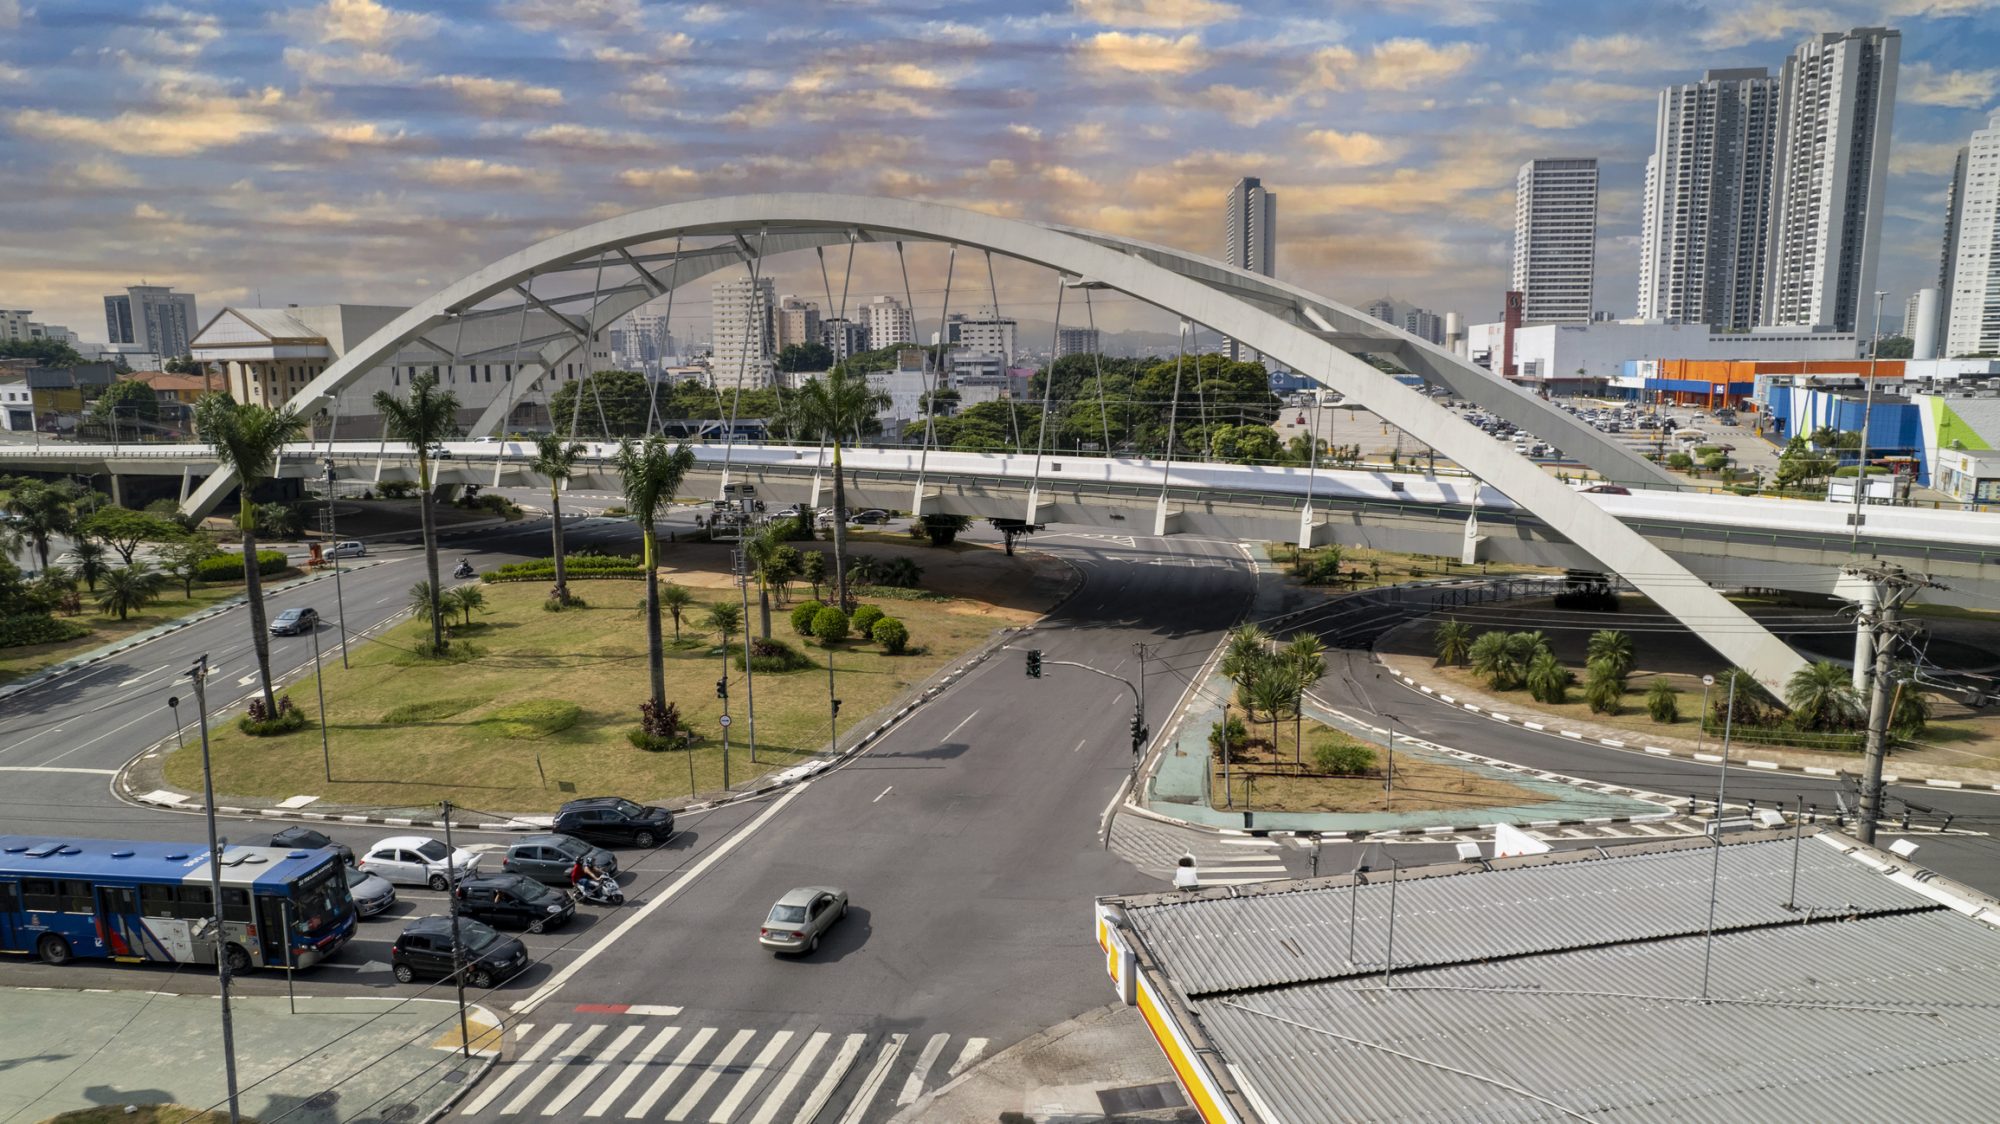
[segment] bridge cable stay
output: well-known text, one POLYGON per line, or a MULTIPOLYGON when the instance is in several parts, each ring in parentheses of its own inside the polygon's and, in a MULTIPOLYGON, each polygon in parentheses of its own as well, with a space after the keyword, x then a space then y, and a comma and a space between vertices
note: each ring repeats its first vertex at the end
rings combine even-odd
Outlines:
MULTIPOLYGON (((852 267, 856 248, 856 233, 851 227, 848 231, 848 255, 843 278, 843 286, 837 310, 837 319, 841 357, 835 362, 842 365, 850 357, 847 353, 852 337, 848 330, 846 307, 850 292, 852 267)), ((819 260, 828 308, 835 308, 823 247, 814 247, 819 260)), ((827 443, 826 433, 819 434, 815 468, 815 483, 824 474, 827 443)), ((793 425, 789 438, 796 439, 796 431, 793 425)), ((812 500, 817 507, 817 487, 812 500)), ((901 244, 898 243, 899 260, 901 255, 901 244)))
POLYGON ((1059 272, 1056 277, 1058 296, 1055 308, 1050 366, 1044 376, 1044 392, 1040 421, 1037 428, 1037 445, 1030 485, 1028 509, 1026 513, 1026 521, 1031 525, 1037 521, 1039 470, 1041 465, 1051 405, 1054 379, 1054 356, 1059 348, 1061 327, 1060 322, 1064 293, 1063 277, 1059 272))
MULTIPOLYGON (((1308 472, 1298 548, 1302 552, 1311 545, 1312 524, 1312 506, 1320 441, 1318 434, 1323 415, 1324 403, 1322 394, 1315 393, 1307 438, 1309 446, 1308 472)), ((1333 359, 1330 353, 1327 362, 1329 382, 1332 375, 1333 359)))
MULTIPOLYGON (((671 341, 671 314, 677 287, 678 269, 682 253, 684 234, 677 234, 673 262, 667 294, 667 305, 665 315, 668 341, 671 341)), ((656 424, 660 421, 657 394, 659 378, 648 379, 649 403, 649 414, 645 432, 649 436, 655 432, 656 424)), ((636 267, 643 275, 644 266, 636 267)))
MULTIPOLYGON (((921 519, 928 452, 933 442, 937 409, 938 383, 943 376, 944 358, 948 348, 947 323, 950 296, 955 270, 956 243, 950 246, 947 267, 947 275, 940 312, 940 327, 936 369, 932 373, 926 405, 925 439, 920 451, 919 470, 912 510, 914 516, 921 519)), ((909 294, 907 273, 905 269, 906 299, 911 299, 912 334, 915 335, 915 311, 913 299, 909 294)), ((927 357, 926 366, 931 366, 927 357)))
MULTIPOLYGON (((572 419, 570 438, 572 444, 576 442, 580 423, 582 386, 578 385, 571 405, 572 419)), ((585 360, 585 380, 589 379, 590 374, 588 370, 591 347, 590 335, 591 331, 590 318, 586 316, 586 334, 583 344, 585 360)), ((596 277, 593 283, 591 315, 594 315, 598 289, 601 284, 602 258, 600 257, 597 267, 596 277)))
POLYGON ((992 253, 989 249, 984 251, 992 303, 992 316, 995 334, 1001 345, 1003 386, 1006 390, 1006 401, 1009 414, 1010 427, 1014 437, 1015 454, 1020 456, 1023 451, 1017 404, 1012 396, 1011 363, 1013 358, 1005 336, 992 259, 992 253))
MULTIPOLYGON (((520 360, 525 341, 525 328, 529 303, 525 298, 521 303, 517 326, 517 340, 515 346, 508 354, 508 363, 504 366, 506 386, 503 390, 503 396, 509 400, 501 416, 499 426, 503 439, 522 392, 523 383, 515 377, 522 374, 520 360)), ((495 488, 499 485, 499 459, 496 459, 495 488)), ((500 457, 504 460, 504 445, 500 457)))
POLYGON ((1182 381, 1182 371, 1188 331, 1188 321, 1183 317, 1179 323, 1175 369, 1174 393, 1171 401, 1169 423, 1167 430, 1166 454, 1163 462, 1160 504, 1163 514, 1167 497, 1177 426, 1177 413, 1182 381))
MULTIPOLYGON (((717 498, 726 498, 733 457, 737 423, 747 366, 748 347, 739 350, 739 368, 731 401, 727 428, 724 434, 725 458, 721 479, 722 491, 717 498)), ((762 257, 765 251, 768 226, 759 228, 759 238, 756 251, 750 262, 746 263, 750 278, 750 299, 753 306, 759 301, 762 257)), ((717 382, 718 411, 721 406, 721 389, 717 382)))
POLYGON ((584 359, 584 377, 591 387, 594 403, 600 418, 600 426, 606 443, 613 439, 602 402, 601 391, 601 381, 595 377, 594 364, 594 348, 595 338, 600 328, 597 319, 598 313, 603 303, 601 295, 601 281, 606 255, 600 253, 593 285, 590 310, 586 318, 586 338, 583 345, 584 359))
MULTIPOLYGON (((1216 438, 1206 403, 1204 379, 1201 367, 1201 356, 1197 352, 1195 366, 1195 379, 1199 411, 1201 419, 1202 444, 1200 458, 1204 464, 1213 459, 1216 438)), ((1190 326, 1189 334, 1198 340, 1198 326, 1190 326)))
MULTIPOLYGON (((1102 366, 1102 348, 1095 328, 1090 286, 1086 284, 1082 287, 1086 301, 1087 324, 1090 330, 1090 337, 1095 345, 1092 350, 1104 443, 1102 455, 1109 460, 1113 452, 1108 423, 1108 411, 1102 366)), ((1050 364, 1053 372, 1053 356, 1050 364)))

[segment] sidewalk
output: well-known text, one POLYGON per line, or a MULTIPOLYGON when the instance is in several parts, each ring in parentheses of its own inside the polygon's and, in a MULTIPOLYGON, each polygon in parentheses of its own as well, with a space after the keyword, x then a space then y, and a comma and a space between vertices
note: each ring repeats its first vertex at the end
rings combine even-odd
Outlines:
POLYGON ((1048 1029, 996 1055, 910 1105, 891 1120, 894 1124, 992 1124, 996 1121, 1047 1124, 1116 1121, 1199 1122, 1199 1116, 1188 1106, 1166 1059, 1136 1009, 1115 1002, 1048 1029))
MULTIPOLYGON (((450 1001, 301 998, 293 1015, 284 997, 239 997, 232 1002, 240 1107, 245 1116, 301 1124, 325 1124, 348 1119, 424 1120, 477 1080, 496 1055, 480 1046, 480 1034, 498 1024, 494 1014, 471 1007, 475 1047, 470 1062, 458 1053, 457 1007, 450 1001)), ((25 988, 2 991, 7 1016, 0 1027, 0 1095, 0 1118, 33 1122, 79 1108, 170 1102, 200 1108, 227 1100, 217 999, 131 991, 107 992, 25 988)))

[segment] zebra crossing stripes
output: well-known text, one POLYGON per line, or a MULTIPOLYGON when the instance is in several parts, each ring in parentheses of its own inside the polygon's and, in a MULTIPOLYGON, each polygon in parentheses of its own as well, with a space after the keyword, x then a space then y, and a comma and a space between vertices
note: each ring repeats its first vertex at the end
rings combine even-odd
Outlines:
POLYGON ((768 1071, 773 1062, 794 1035, 794 1031, 784 1030, 776 1033, 744 1071, 710 1118, 716 1124, 727 1124, 741 1104, 768 1071))
POLYGON ((661 1030, 614 1081, 586 1110, 585 1115, 591 1117, 600 1116, 652 1063, 677 1034, 679 1027, 668 1026, 661 1030))
POLYGON ((637 1119, 645 1117, 655 1103, 662 1098, 670 1087, 689 1066, 706 1042, 716 1034, 716 1028, 703 1027, 683 1047, 673 1062, 668 1065, 649 1089, 625 1113, 627 1118, 637 1119))
POLYGON ((520 1112, 579 1055, 586 1049, 593 1040, 607 1028, 604 1024, 594 1024, 583 1029, 564 1052, 557 1054, 501 1111, 503 1115, 520 1112))
POLYGON ((878 1055, 877 1062, 868 1074, 858 1094, 850 1103, 846 1112, 840 1117, 840 1124, 859 1124, 864 1119, 867 1109, 886 1078, 889 1069, 900 1052, 907 1038, 905 1034, 897 1033, 891 1035, 878 1055))
POLYGON ((642 1025, 634 1025, 624 1029, 603 1052, 593 1057, 563 1091, 543 1109, 542 1116, 557 1115, 622 1054, 625 1049, 647 1029, 642 1025))
MULTIPOLYGON (((771 1124, 794 1088, 809 1070, 832 1036, 830 1032, 821 1031, 812 1034, 798 1052, 774 1085, 770 1094, 748 1124, 771 1124)), ((865 1035, 852 1035, 856 1049, 865 1035)))
MULTIPOLYGON (((567 1031, 572 1024, 559 1023, 534 1042, 513 1065, 507 1067, 495 1077, 494 1081, 464 1106, 462 1115, 475 1115, 482 1111, 567 1031)), ((525 1040, 533 1028, 531 1024, 522 1024, 516 1031, 518 1038, 525 1040)))

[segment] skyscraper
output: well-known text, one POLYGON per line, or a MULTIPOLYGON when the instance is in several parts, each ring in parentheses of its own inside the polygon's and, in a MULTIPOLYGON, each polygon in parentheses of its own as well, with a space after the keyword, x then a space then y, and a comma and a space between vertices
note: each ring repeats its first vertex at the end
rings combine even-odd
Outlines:
POLYGON ((1878 27, 1820 34, 1800 45, 1782 67, 1779 130, 1775 145, 1763 324, 1855 330, 1875 283, 1901 33, 1878 27))
POLYGON ((1962 191, 1956 196, 1956 249, 1952 272, 1953 287, 1943 353, 1948 357, 2000 353, 2000 113, 1994 114, 1987 128, 1973 133, 1962 163, 1962 191))
POLYGON ((1524 323, 1590 322, 1593 302, 1594 239, 1598 197, 1598 166, 1595 158, 1542 158, 1523 163, 1517 177, 1516 216, 1511 290, 1522 292, 1524 323))
MULTIPOLYGON (((1230 189, 1226 204, 1226 222, 1224 261, 1231 266, 1266 276, 1275 276, 1275 245, 1277 196, 1265 188, 1257 177, 1244 177, 1230 189)), ((1236 341, 1230 339, 1227 352, 1232 360, 1246 358, 1236 341)))
POLYGON ((1099 353, 1101 349, 1101 338, 1098 330, 1092 327, 1070 328, 1066 327, 1058 329, 1056 336, 1055 358, 1076 354, 1092 354, 1099 353))
POLYGON ((877 349, 899 344, 915 343, 915 335, 912 311, 891 295, 879 295, 866 306, 865 324, 870 345, 877 349))
POLYGON ((137 346, 164 359, 180 357, 189 354, 191 340, 200 327, 193 294, 175 293, 169 286, 129 286, 124 294, 113 294, 103 297, 106 316, 107 343, 137 346))
POLYGON ((1723 331, 1745 331, 1758 323, 1770 220, 1772 163, 1778 126, 1779 83, 1765 68, 1708 70, 1699 82, 1668 87, 1659 94, 1654 155, 1647 163, 1637 315, 1704 324, 1723 331))
POLYGON ((775 347, 780 352, 791 346, 821 342, 821 315, 818 303, 806 300, 788 294, 780 300, 774 314, 775 347))
POLYGON ((1952 177, 1947 186, 1945 223, 1941 251, 1938 291, 1938 320, 1935 327, 1942 357, 1952 357, 1946 338, 1954 299, 1956 262, 1966 189, 1966 175, 1970 152, 1969 145, 1957 151, 1952 177))
POLYGON ((712 382, 718 388, 762 389, 772 384, 776 349, 773 326, 774 282, 769 278, 744 278, 716 283, 712 289, 711 317, 712 343, 712 382))

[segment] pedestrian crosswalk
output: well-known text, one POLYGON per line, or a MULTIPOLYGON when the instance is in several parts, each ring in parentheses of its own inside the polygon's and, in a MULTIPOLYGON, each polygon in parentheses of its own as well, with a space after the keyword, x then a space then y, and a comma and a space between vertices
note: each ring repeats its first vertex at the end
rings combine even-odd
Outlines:
POLYGON ((627 1023, 564 1021, 511 1027, 507 1057, 457 1106, 457 1116, 484 1119, 496 1117, 651 1120, 713 1124, 807 1124, 819 1120, 853 1124, 884 1120, 974 1065, 986 1054, 989 1039, 945 1034, 845 1032, 803 1027, 768 1028, 697 1026, 686 1020, 654 1019, 627 1023))
POLYGON ((1110 849, 1144 873, 1171 882, 1176 864, 1186 855, 1193 855, 1202 885, 1237 885, 1294 877, 1285 865, 1283 845, 1276 840, 1255 837, 1225 836, 1185 829, 1133 816, 1118 816, 1112 821, 1110 849))

